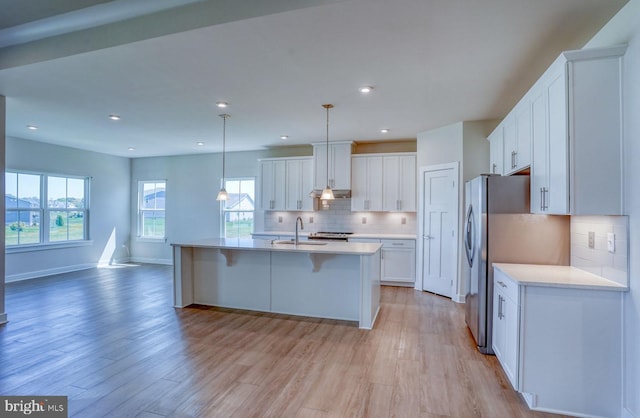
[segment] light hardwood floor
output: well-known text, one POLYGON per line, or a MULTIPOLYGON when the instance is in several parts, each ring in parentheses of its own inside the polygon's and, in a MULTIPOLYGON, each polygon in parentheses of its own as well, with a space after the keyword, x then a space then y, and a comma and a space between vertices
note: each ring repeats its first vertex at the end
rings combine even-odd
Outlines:
POLYGON ((70 416, 85 417, 390 417, 540 417, 553 415, 531 412, 511 388, 495 357, 479 354, 464 323, 464 306, 434 295, 405 288, 383 287, 381 313, 373 331, 359 330, 353 323, 199 307, 176 309, 172 308, 171 267, 145 265, 84 271, 8 284, 6 302, 10 323, 0 327, 0 395, 68 395, 70 416))

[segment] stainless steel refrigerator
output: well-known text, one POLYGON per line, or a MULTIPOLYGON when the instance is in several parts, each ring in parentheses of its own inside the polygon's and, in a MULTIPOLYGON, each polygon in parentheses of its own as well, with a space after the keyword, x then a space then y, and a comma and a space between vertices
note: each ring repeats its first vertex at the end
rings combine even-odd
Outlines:
POLYGON ((498 262, 508 263, 570 265, 570 222, 568 216, 537 215, 530 214, 530 180, 528 175, 509 176, 489 175, 482 175, 466 183, 465 192, 466 214, 464 232, 464 243, 467 261, 464 270, 466 277, 465 318, 481 353, 492 354, 493 263, 498 262))

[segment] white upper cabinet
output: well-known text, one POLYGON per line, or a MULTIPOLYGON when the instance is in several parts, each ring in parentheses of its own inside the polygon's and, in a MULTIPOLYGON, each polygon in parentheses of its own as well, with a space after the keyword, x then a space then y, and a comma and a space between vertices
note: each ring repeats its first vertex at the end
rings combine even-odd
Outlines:
POLYGON ((382 156, 366 156, 362 155, 352 157, 352 184, 351 211, 382 211, 383 205, 382 191, 383 177, 383 160, 382 156))
POLYGON ((390 211, 411 212, 416 210, 416 158, 415 153, 400 153, 396 154, 367 154, 357 155, 352 158, 352 188, 351 211, 390 211))
POLYGON ((308 157, 306 158, 292 158, 286 160, 286 190, 285 188, 286 200, 285 209, 293 211, 297 210, 302 211, 313 211, 313 201, 309 194, 313 189, 313 158, 308 157))
POLYGON ((285 210, 285 199, 286 195, 285 190, 286 163, 284 159, 275 159, 271 160, 260 160, 260 208, 263 210, 285 210))
POLYGON ((532 147, 533 151, 531 175, 531 212, 538 213, 582 215, 618 215, 623 213, 622 151, 621 100, 621 62, 625 47, 607 48, 564 52, 550 67, 531 90, 532 104, 532 147))
POLYGON ((335 142, 329 144, 329 150, 328 154, 329 160, 327 165, 327 149, 325 144, 320 143, 313 144, 314 164, 315 175, 314 176, 314 189, 324 189, 327 185, 327 180, 331 189, 342 190, 351 190, 351 158, 353 142, 335 142), (329 171, 327 177, 327 166, 329 171))
POLYGON ((488 138, 490 145, 490 160, 489 173, 493 174, 497 174, 504 175, 503 158, 503 154, 504 150, 503 130, 501 126, 500 129, 494 130, 488 138))
POLYGON ((383 210, 386 211, 401 211, 405 212, 412 211, 416 211, 416 155, 391 155, 383 157, 383 210))
POLYGON ((521 171, 531 165, 531 104, 526 95, 509 114, 501 124, 503 131, 503 153, 504 174, 512 174, 521 171))

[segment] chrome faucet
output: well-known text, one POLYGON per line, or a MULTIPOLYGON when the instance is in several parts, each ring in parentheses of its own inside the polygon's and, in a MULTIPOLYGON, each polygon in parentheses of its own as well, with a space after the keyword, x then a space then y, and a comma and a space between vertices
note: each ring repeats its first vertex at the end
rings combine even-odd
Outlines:
POLYGON ((296 220, 295 229, 295 245, 298 245, 299 243, 298 222, 300 225, 300 229, 302 230, 304 229, 303 224, 302 218, 299 215, 296 220))

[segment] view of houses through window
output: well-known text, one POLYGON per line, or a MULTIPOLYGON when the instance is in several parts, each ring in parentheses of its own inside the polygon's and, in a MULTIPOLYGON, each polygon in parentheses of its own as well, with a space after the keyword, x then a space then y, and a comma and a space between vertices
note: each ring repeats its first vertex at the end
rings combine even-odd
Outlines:
POLYGON ((140 181, 139 186, 138 235, 143 238, 160 239, 165 239, 165 215, 166 185, 166 181, 140 181))
POLYGON ((255 208, 254 202, 255 198, 255 178, 231 178, 225 180, 225 187, 228 193, 228 200, 223 202, 222 206, 223 230, 222 237, 229 238, 250 238, 253 231, 254 212, 255 208))
POLYGON ((10 246, 30 245, 57 242, 84 240, 88 238, 88 206, 85 199, 88 192, 88 178, 68 177, 34 173, 5 172, 5 245, 10 246))

